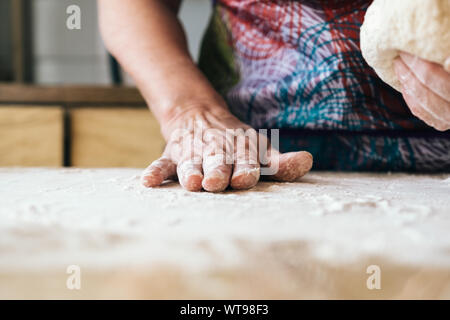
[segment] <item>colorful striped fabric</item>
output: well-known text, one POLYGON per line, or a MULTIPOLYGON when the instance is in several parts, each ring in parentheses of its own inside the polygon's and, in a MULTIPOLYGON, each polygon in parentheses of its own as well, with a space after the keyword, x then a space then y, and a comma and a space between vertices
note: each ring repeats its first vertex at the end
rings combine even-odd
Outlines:
POLYGON ((437 132, 412 115, 400 94, 379 79, 375 73, 364 61, 359 46, 359 31, 367 8, 371 2, 366 0, 310 0, 296 1, 274 0, 216 0, 214 4, 214 13, 204 40, 199 65, 219 92, 225 97, 232 112, 242 120, 256 128, 281 128, 281 151, 308 150, 314 155, 316 169, 359 170, 450 171, 450 134, 437 132))

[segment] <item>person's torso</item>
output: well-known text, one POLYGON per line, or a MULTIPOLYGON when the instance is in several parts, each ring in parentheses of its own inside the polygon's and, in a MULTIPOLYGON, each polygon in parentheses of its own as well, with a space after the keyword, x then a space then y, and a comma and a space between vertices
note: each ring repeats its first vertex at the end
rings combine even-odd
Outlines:
MULTIPOLYGON (((301 0, 297 1, 277 0, 215 0, 212 20, 204 40, 199 65, 218 91, 225 97, 232 112, 243 121, 256 128, 278 128, 287 130, 338 131, 346 134, 350 132, 418 131, 435 132, 420 120, 412 115, 400 93, 383 82, 363 59, 359 44, 359 35, 364 16, 372 0, 301 0)), ((386 142, 368 139, 365 143, 372 144, 373 154, 369 157, 378 157, 375 153, 382 149, 388 156, 398 148, 409 149, 398 145, 396 139, 391 151, 384 147, 386 142)), ((399 161, 405 162, 409 154, 398 154, 399 161)), ((416 166, 416 160, 408 162, 407 168, 416 166)), ((392 165, 387 159, 386 168, 392 165)), ((298 144, 301 149, 306 144, 298 144)))
MULTIPOLYGON (((412 116, 400 94, 380 80, 363 59, 359 46, 359 31, 363 21, 365 12, 371 1, 365 0, 355 1, 343 0, 321 1, 317 0, 297 1, 275 0, 264 1, 250 0, 216 0, 214 6, 216 23, 221 24, 226 34, 222 47, 228 46, 232 54, 228 62, 235 73, 236 82, 227 88, 222 88, 234 113, 255 127, 281 127, 360 130, 373 129, 415 128, 424 126, 412 116)), ((214 77, 229 77, 229 75, 216 73, 214 77)))

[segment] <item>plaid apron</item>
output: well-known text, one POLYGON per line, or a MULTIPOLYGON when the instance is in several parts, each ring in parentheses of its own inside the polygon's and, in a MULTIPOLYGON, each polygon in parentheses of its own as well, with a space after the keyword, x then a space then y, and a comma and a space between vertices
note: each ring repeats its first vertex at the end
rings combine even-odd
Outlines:
POLYGON ((359 33, 366 10, 372 1, 365 0, 308 0, 298 1, 276 0, 216 0, 210 24, 204 38, 199 65, 214 86, 225 98, 232 113, 242 120, 255 128, 280 128, 280 149, 285 152, 289 151, 306 150, 314 155, 316 169, 333 170, 413 171, 450 171, 450 133, 436 131, 411 114, 401 94, 380 80, 363 59, 359 44, 359 33))

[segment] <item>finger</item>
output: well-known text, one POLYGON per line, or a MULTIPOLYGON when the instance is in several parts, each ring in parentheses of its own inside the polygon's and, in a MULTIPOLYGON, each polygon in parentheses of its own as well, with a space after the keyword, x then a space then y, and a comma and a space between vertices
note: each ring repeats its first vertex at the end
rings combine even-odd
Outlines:
POLYGON ((402 60, 409 69, 423 85, 431 90, 436 94, 446 101, 450 101, 450 73, 445 70, 441 65, 424 60, 416 56, 407 53, 401 52, 400 56, 402 60))
POLYGON ((260 176, 260 165, 258 161, 258 137, 255 130, 251 129, 241 132, 236 138, 234 154, 234 169, 230 184, 233 189, 240 190, 249 189, 253 187, 258 183, 260 176))
POLYGON ((285 182, 293 182, 297 180, 302 177, 311 170, 313 163, 313 157, 310 153, 305 151, 285 153, 281 154, 277 151, 273 150, 270 158, 279 157, 279 166, 278 170, 276 174, 272 176, 273 180, 285 182))
POLYGON ((205 156, 203 160, 203 166, 204 178, 202 184, 203 188, 207 191, 212 192, 220 192, 225 190, 229 185, 232 168, 232 164, 227 164, 225 153, 221 152, 205 156))
POLYGON ((450 102, 446 101, 423 85, 400 59, 397 59, 394 64, 397 75, 402 86, 402 92, 405 99, 413 114, 431 126, 439 130, 447 130, 450 125, 450 106, 450 102))
POLYGON ((444 123, 438 120, 436 120, 435 116, 431 114, 427 111, 428 109, 422 107, 418 102, 415 96, 412 96, 410 90, 408 90, 402 85, 403 96, 411 111, 416 117, 422 120, 427 124, 432 127, 438 130, 443 131, 450 129, 450 125, 444 123))
POLYGON ((177 164, 177 171, 178 179, 182 187, 189 191, 200 191, 202 188, 203 173, 202 168, 202 142, 201 137, 195 136, 192 134, 187 134, 184 138, 180 145, 182 145, 180 149, 181 155, 181 159, 178 159, 177 164))
POLYGON ((240 164, 239 165, 235 165, 235 169, 233 173, 230 185, 233 189, 238 190, 244 190, 252 188, 257 184, 260 178, 260 165, 240 164))
POLYGON ((232 161, 226 157, 227 141, 225 136, 221 130, 214 129, 210 129, 204 131, 203 140, 204 141, 203 166, 204 178, 202 184, 203 188, 207 191, 212 192, 220 192, 226 189, 229 184, 232 167, 232 161))
POLYGON ((416 99, 402 86, 402 94, 412 114, 423 121, 428 124, 428 125, 433 127, 434 125, 433 117, 416 102, 416 99))
POLYGON ((177 172, 178 178, 180 183, 183 188, 189 191, 200 191, 202 188, 202 182, 203 178, 202 167, 201 159, 197 158, 189 159, 184 160, 177 165, 177 172))
POLYGON ((164 156, 154 161, 150 166, 145 169, 141 176, 141 181, 145 187, 155 187, 160 185, 166 180, 175 176, 176 172, 176 164, 172 160, 164 156))

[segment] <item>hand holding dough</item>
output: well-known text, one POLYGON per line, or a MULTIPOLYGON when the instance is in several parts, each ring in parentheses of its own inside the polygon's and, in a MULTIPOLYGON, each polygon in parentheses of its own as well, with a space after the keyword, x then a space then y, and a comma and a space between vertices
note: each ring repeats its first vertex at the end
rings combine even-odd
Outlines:
POLYGON ((401 91, 401 85, 394 68, 394 60, 399 57, 399 52, 403 51, 413 55, 448 68, 450 53, 450 0, 375 0, 367 11, 360 36, 362 54, 367 62, 376 72, 381 79, 399 91, 401 91))
POLYGON ((364 23, 361 29, 361 50, 366 61, 375 71, 381 79, 402 93, 412 112, 419 118, 439 130, 445 130, 450 129, 450 99, 449 95, 450 71, 450 0, 375 0, 367 11, 364 23))

